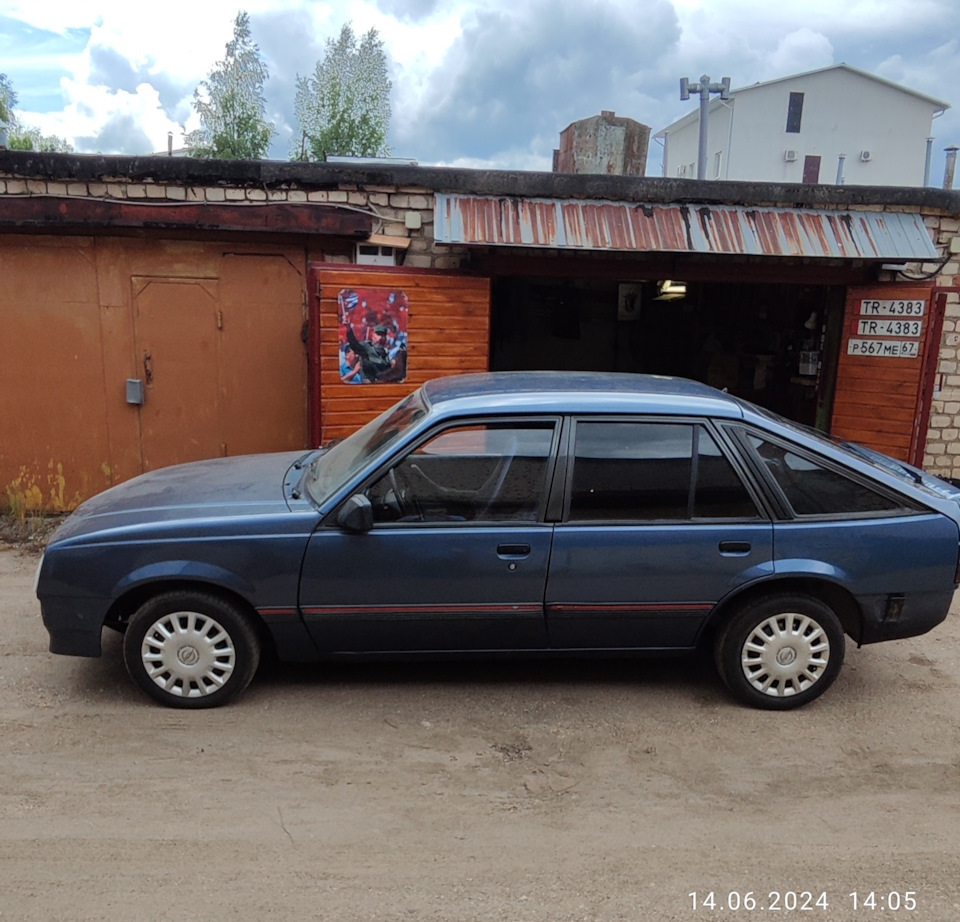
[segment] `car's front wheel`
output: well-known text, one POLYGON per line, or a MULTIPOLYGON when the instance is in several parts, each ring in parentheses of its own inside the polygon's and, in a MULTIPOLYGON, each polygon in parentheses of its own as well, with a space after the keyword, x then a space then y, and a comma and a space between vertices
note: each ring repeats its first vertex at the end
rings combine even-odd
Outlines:
POLYGON ((834 611, 819 599, 807 595, 783 594, 760 599, 747 604, 733 615, 718 635, 714 651, 718 671, 731 692, 744 703, 763 709, 784 710, 801 706, 820 696, 837 678, 844 656, 844 631, 834 611))
POLYGON ((185 708, 203 708, 219 706, 243 691, 251 681, 258 667, 260 655, 259 638, 249 618, 238 606, 214 594, 198 591, 170 591, 151 598, 131 616, 125 632, 123 646, 125 664, 133 680, 150 696, 166 706, 185 708))

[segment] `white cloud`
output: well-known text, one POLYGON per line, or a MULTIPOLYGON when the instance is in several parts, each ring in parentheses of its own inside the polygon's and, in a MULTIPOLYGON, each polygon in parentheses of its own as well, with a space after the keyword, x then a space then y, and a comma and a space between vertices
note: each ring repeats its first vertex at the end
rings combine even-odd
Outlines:
POLYGON ((803 72, 829 66, 835 63, 833 46, 826 36, 809 28, 801 28, 784 36, 767 60, 763 69, 758 75, 759 80, 772 79, 790 74, 803 72))
POLYGON ((166 150, 168 132, 174 132, 174 146, 181 146, 183 129, 163 112, 157 91, 147 84, 140 84, 133 93, 125 91, 113 91, 101 86, 91 86, 69 80, 63 80, 64 96, 68 101, 61 111, 52 113, 21 112, 24 123, 38 127, 45 134, 54 134, 74 140, 79 152, 91 152, 140 154, 166 150), (123 138, 111 131, 111 127, 121 126, 130 139, 130 149, 123 149, 123 138))
MULTIPOLYGON (((20 95, 24 119, 46 132, 83 140, 106 153, 165 149, 167 132, 193 120, 192 92, 223 54, 238 8, 250 13, 253 38, 259 44, 272 74, 266 88, 268 111, 280 130, 272 155, 284 157, 294 128, 292 107, 294 76, 311 71, 325 44, 349 20, 359 34, 376 27, 387 49, 394 83, 392 137, 395 154, 425 162, 545 170, 560 132, 569 122, 609 108, 658 129, 690 110, 679 98, 679 77, 730 76, 735 87, 843 62, 949 101, 960 76, 960 47, 944 28, 955 18, 955 0, 702 0, 645 0, 639 16, 636 0, 297 0, 169 0, 160 8, 114 0, 0 0, 0 13, 13 25, 0 39, 0 70, 9 75, 20 95)), ((944 141, 960 139, 960 114, 950 112, 934 125, 944 141)))

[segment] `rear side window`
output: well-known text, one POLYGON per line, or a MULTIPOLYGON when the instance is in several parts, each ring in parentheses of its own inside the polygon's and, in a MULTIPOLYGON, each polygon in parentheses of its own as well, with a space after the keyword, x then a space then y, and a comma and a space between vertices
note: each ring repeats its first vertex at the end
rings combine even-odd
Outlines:
POLYGON ((666 423, 579 421, 576 428, 574 464, 568 521, 625 520, 629 521, 684 520, 707 518, 758 518, 758 511, 742 482, 708 430, 700 424, 666 423))
POLYGON ((898 501, 868 487, 854 479, 791 451, 780 444, 769 441, 755 434, 749 434, 748 439, 764 465, 776 481, 797 516, 880 513, 912 511, 906 502, 898 501))

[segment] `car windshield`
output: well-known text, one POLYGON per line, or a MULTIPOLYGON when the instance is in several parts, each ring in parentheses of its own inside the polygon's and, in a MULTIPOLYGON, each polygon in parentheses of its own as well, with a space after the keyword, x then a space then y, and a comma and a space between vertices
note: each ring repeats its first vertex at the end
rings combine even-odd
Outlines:
POLYGON ((320 504, 338 488, 358 472, 372 459, 386 450, 398 440, 418 421, 426 414, 427 409, 419 390, 410 395, 358 430, 320 455, 310 466, 304 483, 306 491, 313 501, 320 504))

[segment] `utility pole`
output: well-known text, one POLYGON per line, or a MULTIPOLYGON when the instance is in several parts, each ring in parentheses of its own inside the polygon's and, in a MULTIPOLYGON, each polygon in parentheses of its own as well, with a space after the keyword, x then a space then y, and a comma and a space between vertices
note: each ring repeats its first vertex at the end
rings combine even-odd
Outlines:
POLYGON ((701 75, 699 83, 692 83, 686 78, 680 78, 681 100, 689 100, 691 93, 699 93, 700 101, 699 128, 699 148, 697 168, 697 180, 706 179, 707 141, 707 134, 708 110, 711 93, 718 93, 721 100, 726 101, 730 99, 730 77, 724 77, 720 83, 710 83, 710 75, 701 75))

